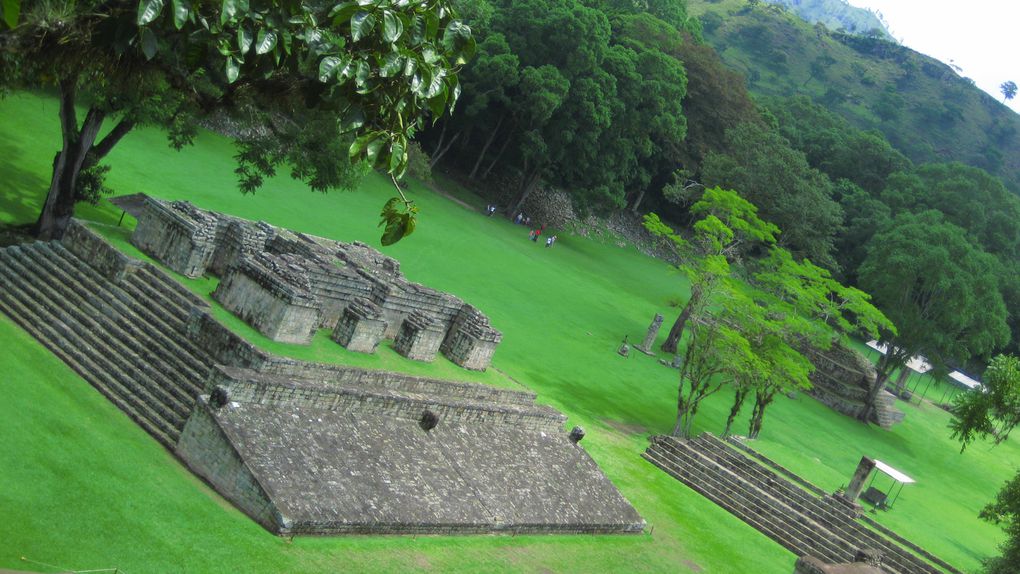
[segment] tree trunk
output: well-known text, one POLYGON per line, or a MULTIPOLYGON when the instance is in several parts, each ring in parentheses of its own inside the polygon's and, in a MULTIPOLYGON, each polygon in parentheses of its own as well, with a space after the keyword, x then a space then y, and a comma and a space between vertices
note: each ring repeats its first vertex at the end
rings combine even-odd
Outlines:
POLYGON ((633 214, 637 215, 640 204, 641 204, 646 192, 645 189, 641 189, 638 193, 637 197, 634 202, 630 210, 633 214))
POLYGON ((526 176, 522 182, 522 186, 521 191, 517 199, 508 210, 507 213, 512 215, 520 212, 522 206, 539 182, 542 170, 541 167, 536 167, 530 174, 526 176))
POLYGON ((874 410, 874 406, 878 395, 883 388, 890 372, 894 361, 891 343, 887 345, 887 353, 882 357, 876 370, 877 374, 875 383, 869 390, 865 400, 865 407, 860 416, 860 420, 866 424, 869 423, 870 417, 874 410))
POLYGON ((755 439, 759 436, 763 423, 764 414, 768 406, 772 401, 774 397, 774 393, 756 393, 756 398, 754 408, 749 426, 748 438, 755 439))
MULTIPOLYGON (((430 169, 435 167, 435 166, 457 140, 461 134, 461 132, 456 133, 445 146, 437 150, 434 156, 432 157, 429 165, 430 169)), ((444 125, 444 131, 445 129, 445 123, 444 125)))
POLYGON ((511 135, 513 134, 513 125, 510 130, 506 135, 496 156, 482 174, 481 179, 486 179, 491 171, 503 156, 511 139, 511 135))
POLYGON ((696 285, 692 285, 691 296, 687 303, 672 326, 668 335, 661 347, 662 350, 669 353, 676 353, 679 342, 684 332, 686 323, 689 319, 697 305, 700 303, 701 289, 696 285))
POLYGON ((474 180, 481 164, 489 148, 493 142, 504 119, 505 115, 501 115, 495 127, 491 132, 480 152, 472 170, 469 175, 469 179, 474 180))
POLYGON ((905 386, 909 376, 910 371, 908 367, 903 366, 896 380, 896 394, 898 398, 904 391, 905 386))
POLYGON ((741 410, 747 396, 750 390, 749 388, 738 388, 735 395, 734 402, 731 408, 722 436, 725 437, 729 436, 732 425, 741 410))
POLYGON ((43 208, 35 225, 35 235, 42 240, 51 240, 60 239, 70 222, 74 209, 77 178, 94 143, 106 114, 96 108, 90 108, 80 129, 77 124, 77 117, 75 109, 76 92, 74 80, 60 80, 60 114, 63 146, 54 159, 52 179, 43 208))

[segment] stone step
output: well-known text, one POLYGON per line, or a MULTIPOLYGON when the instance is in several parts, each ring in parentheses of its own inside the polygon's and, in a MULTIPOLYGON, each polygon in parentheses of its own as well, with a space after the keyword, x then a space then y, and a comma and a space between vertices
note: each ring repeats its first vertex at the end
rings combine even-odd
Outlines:
POLYGON ((659 447, 663 454, 686 468, 692 479, 698 481, 717 498, 724 496, 741 500, 746 506, 756 509, 760 512, 765 508, 769 520, 782 526, 781 530, 788 536, 792 536, 800 546, 812 548, 815 555, 836 558, 844 553, 834 541, 820 538, 816 535, 821 529, 752 486, 742 482, 737 477, 720 472, 718 468, 710 467, 711 463, 700 458, 697 453, 681 444, 665 442, 659 447))
POLYGON ((182 324, 186 324, 191 308, 195 306, 191 301, 184 298, 173 287, 173 282, 168 278, 164 279, 147 266, 141 266, 136 272, 126 277, 125 281, 130 282, 145 294, 146 299, 156 305, 167 315, 182 324))
POLYGON ((708 490, 714 489, 732 498, 736 496, 744 497, 750 507, 767 509, 771 520, 779 523, 786 534, 795 538, 801 546, 813 548, 813 554, 832 562, 841 562, 852 560, 856 549, 848 542, 838 537, 826 538, 824 529, 814 521, 784 504, 767 493, 744 481, 738 476, 718 467, 713 467, 711 461, 701 457, 699 453, 679 440, 667 439, 658 445, 666 457, 672 457, 681 464, 686 464, 695 478, 709 485, 708 490))
POLYGON ((183 363, 191 371, 188 375, 189 383, 193 380, 198 382, 191 388, 193 398, 195 392, 200 391, 203 382, 207 378, 212 361, 205 352, 198 348, 187 338, 183 325, 175 319, 171 319, 160 313, 158 305, 146 304, 147 299, 138 292, 131 289, 129 281, 123 281, 115 285, 107 280, 87 264, 58 243, 51 243, 46 246, 51 250, 55 262, 77 275, 88 278, 95 284, 105 286, 109 304, 116 305, 123 315, 139 319, 134 324, 143 331, 164 350, 178 361, 183 363))
POLYGON ((398 373, 361 369, 340 365, 320 363, 308 363, 287 359, 277 358, 260 371, 267 374, 294 378, 326 384, 336 384, 367 389, 389 390, 468 400, 482 401, 505 405, 533 406, 536 396, 533 392, 497 388, 481 384, 440 380, 398 373))
POLYGON ((843 508, 828 504, 828 499, 816 497, 782 477, 778 476, 729 447, 727 443, 706 432, 692 442, 712 451, 714 455, 725 461, 720 463, 743 467, 748 474, 748 479, 762 487, 766 484, 769 491, 818 522, 824 524, 835 533, 861 548, 868 547, 881 549, 886 555, 886 561, 894 563, 901 572, 935 572, 921 559, 904 548, 898 546, 860 524, 843 508))
POLYGON ((818 548, 806 543, 781 521, 774 520, 772 516, 764 516, 760 510, 735 497, 733 493, 717 485, 696 471, 692 471, 688 465, 663 449, 650 448, 642 455, 648 460, 699 493, 767 536, 788 550, 799 556, 804 555, 827 556, 831 553, 827 551, 820 552, 818 548))
POLYGON ((39 243, 37 248, 23 251, 37 270, 43 270, 58 281, 55 287, 67 288, 83 301, 88 302, 95 310, 91 317, 102 322, 104 317, 113 323, 109 328, 116 334, 118 329, 126 335, 122 341, 136 354, 151 361, 151 365, 170 384, 165 388, 187 407, 188 414, 206 374, 196 372, 186 359, 185 354, 162 333, 155 330, 144 320, 124 305, 116 292, 119 288, 107 281, 95 281, 85 273, 74 273, 72 278, 65 270, 68 261, 59 258, 46 243, 39 243))
POLYGON ((30 247, 15 246, 8 249, 8 266, 21 273, 22 278, 36 290, 39 298, 45 297, 49 301, 62 301, 66 304, 60 307, 58 316, 65 316, 81 327, 80 333, 95 344, 101 344, 110 351, 105 360, 118 366, 121 371, 133 378, 135 385, 146 389, 148 393, 164 409, 164 416, 174 422, 175 427, 182 429, 194 403, 172 378, 172 374, 167 372, 168 366, 150 362, 155 357, 152 350, 129 334, 109 315, 116 315, 105 303, 95 300, 95 296, 103 293, 97 285, 84 285, 95 290, 84 297, 73 289, 71 285, 79 286, 88 279, 81 275, 72 278, 50 265, 40 253, 42 243, 37 243, 30 247))
POLYGON ((48 311, 45 305, 41 305, 20 291, 8 265, 5 251, 0 249, 0 277, 8 282, 8 288, 0 289, 0 307, 7 315, 52 352, 163 445, 172 449, 176 444, 179 433, 176 428, 134 394, 131 390, 124 387, 105 365, 94 361, 93 349, 76 335, 71 328, 55 317, 48 311))

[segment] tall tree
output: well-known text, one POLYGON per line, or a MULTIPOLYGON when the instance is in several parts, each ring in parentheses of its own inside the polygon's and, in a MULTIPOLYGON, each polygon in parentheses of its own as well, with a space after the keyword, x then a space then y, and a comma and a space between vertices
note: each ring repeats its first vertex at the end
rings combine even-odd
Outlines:
POLYGON ((1000 90, 1004 97, 1004 102, 1007 100, 1012 100, 1016 96, 1017 90, 1017 85, 1014 81, 1010 80, 1005 82, 1000 85, 1000 90))
MULTIPOLYGON (((292 174, 321 189, 352 185, 348 155, 399 177, 406 167, 408 142, 427 114, 440 115, 455 101, 459 90, 456 73, 473 51, 474 41, 468 27, 455 19, 447 1, 313 3, 285 0, 258 2, 231 0, 215 3, 153 0, 83 0, 74 3, 28 3, 16 27, 0 32, 0 81, 6 87, 56 87, 59 93, 62 147, 54 160, 52 182, 35 230, 41 238, 59 238, 71 218, 82 172, 93 169, 125 135, 140 124, 165 127, 175 148, 190 143, 198 118, 218 110, 246 112, 238 158, 242 190, 252 191, 283 162, 293 164, 292 174), (325 116, 334 120, 316 125, 332 131, 305 138, 300 125, 325 116), (79 121, 77 107, 87 107, 85 118, 79 121), (106 121, 115 122, 103 136, 106 121)), ((397 238, 413 228, 413 210, 406 201, 404 211, 390 210, 389 238, 397 238)))
POLYGON ((1010 335, 1006 322, 1007 312, 998 285, 1000 266, 996 260, 968 239, 963 229, 945 221, 939 212, 927 211, 918 214, 902 213, 868 242, 866 258, 860 268, 860 286, 873 295, 876 304, 897 326, 899 332, 883 331, 881 339, 889 348, 878 365, 878 377, 867 398, 867 407, 861 418, 867 422, 877 396, 893 370, 915 355, 922 354, 936 367, 990 353, 1006 344, 1010 335))
POLYGON ((645 216, 645 227, 654 234, 668 239, 677 251, 681 261, 679 268, 687 277, 691 286, 691 295, 675 321, 662 347, 665 352, 675 353, 688 321, 696 317, 711 303, 715 288, 722 279, 730 275, 732 262, 739 260, 741 253, 752 248, 757 244, 773 244, 779 232, 777 227, 759 218, 756 207, 733 191, 714 188, 703 191, 705 195, 690 209, 697 220, 693 226, 690 241, 680 237, 654 214, 645 216))

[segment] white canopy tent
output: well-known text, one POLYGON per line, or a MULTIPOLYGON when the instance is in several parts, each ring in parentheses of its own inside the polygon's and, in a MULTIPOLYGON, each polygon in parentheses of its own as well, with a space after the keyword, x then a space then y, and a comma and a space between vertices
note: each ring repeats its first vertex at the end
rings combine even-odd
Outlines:
POLYGON ((916 482, 915 480, 901 471, 877 459, 875 461, 875 470, 879 471, 892 479, 892 483, 887 492, 884 493, 873 487, 874 480, 877 474, 873 474, 871 481, 867 490, 862 497, 877 506, 884 509, 888 509, 892 507, 902 491, 903 486, 907 484, 912 484, 916 482), (887 502, 894 489, 896 492, 891 502, 887 502))
POLYGON ((949 374, 950 378, 955 381, 961 386, 966 388, 969 390, 973 390, 980 389, 982 386, 980 382, 970 377, 959 371, 954 371, 949 374))

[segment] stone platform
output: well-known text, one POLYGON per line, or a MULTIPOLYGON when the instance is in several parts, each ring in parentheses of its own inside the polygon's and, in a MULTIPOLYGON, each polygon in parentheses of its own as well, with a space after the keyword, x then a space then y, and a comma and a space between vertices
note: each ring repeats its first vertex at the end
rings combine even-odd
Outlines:
MULTIPOLYGON (((0 309, 257 522, 279 534, 406 533, 640 533, 645 523, 564 428, 565 415, 535 402, 535 393, 278 357, 259 349, 215 320, 206 303, 156 266, 126 256, 82 224, 74 221, 61 241, 0 248, 0 309)), ((187 244, 190 230, 185 220, 171 233, 152 237, 154 243, 187 244)), ((213 255, 199 245, 177 261, 192 268, 213 255)))

